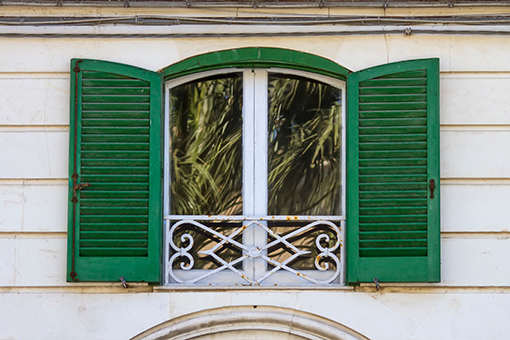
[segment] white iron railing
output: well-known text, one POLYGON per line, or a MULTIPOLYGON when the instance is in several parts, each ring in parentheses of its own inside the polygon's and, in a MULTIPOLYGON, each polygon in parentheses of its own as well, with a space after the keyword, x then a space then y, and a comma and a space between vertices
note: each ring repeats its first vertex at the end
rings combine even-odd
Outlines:
POLYGON ((259 216, 177 216, 169 215, 164 217, 167 235, 166 240, 166 276, 168 284, 183 284, 187 285, 202 284, 235 284, 226 276, 221 276, 223 272, 229 271, 239 278, 246 285, 259 285, 280 283, 324 285, 334 283, 340 283, 343 267, 341 259, 343 218, 338 216, 259 216), (292 262, 304 255, 311 254, 309 250, 300 249, 292 243, 293 239, 315 228, 320 228, 319 235, 315 237, 316 254, 314 261, 315 270, 300 270, 292 267, 292 262), (208 249, 192 253, 195 240, 191 233, 182 230, 185 225, 200 230, 201 235, 206 235, 217 240, 216 244, 208 249), (266 225, 268 221, 306 221, 305 225, 298 227, 284 235, 280 235, 266 225), (225 234, 206 225, 205 223, 220 221, 242 222, 241 226, 229 233, 225 234), (216 268, 208 270, 194 268, 195 259, 197 255, 208 256, 215 260, 216 268), (240 240, 250 231, 265 234, 264 241, 254 244, 248 244, 240 240), (285 247, 290 256, 280 261, 268 255, 269 249, 279 246, 285 247), (227 260, 222 257, 216 252, 226 246, 237 249, 240 255, 236 258, 227 260), (275 276, 283 272, 290 273, 293 278, 289 281, 274 280, 275 276), (256 261, 265 263, 263 271, 251 270, 250 265, 256 261), (334 268, 330 268, 330 264, 334 264, 334 268), (185 274, 195 272, 191 276, 185 274))

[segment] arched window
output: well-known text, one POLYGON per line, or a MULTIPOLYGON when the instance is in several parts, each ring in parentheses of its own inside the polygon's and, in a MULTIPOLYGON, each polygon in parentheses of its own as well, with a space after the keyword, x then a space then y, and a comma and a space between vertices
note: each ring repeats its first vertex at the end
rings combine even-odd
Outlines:
POLYGON ((173 79, 166 83, 166 121, 168 126, 165 149, 167 159, 164 212, 169 233, 166 243, 171 245, 168 267, 168 283, 289 284, 341 282, 342 264, 340 253, 344 216, 345 152, 344 148, 345 92, 344 82, 334 78, 296 70, 277 68, 239 68, 209 71, 173 79), (191 244, 190 251, 180 251, 191 244))

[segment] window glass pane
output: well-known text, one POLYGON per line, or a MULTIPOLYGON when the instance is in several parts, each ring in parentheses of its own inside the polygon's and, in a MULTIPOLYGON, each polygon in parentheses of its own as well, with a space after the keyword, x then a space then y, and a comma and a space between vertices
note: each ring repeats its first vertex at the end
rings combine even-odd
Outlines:
POLYGON ((242 75, 236 73, 208 78, 181 85, 171 89, 170 129, 171 191, 170 197, 171 215, 215 215, 242 214, 242 75))
POLYGON ((302 77, 277 74, 270 74, 268 87, 269 129, 268 164, 269 168, 268 181, 268 215, 340 215, 341 199, 341 163, 340 159, 341 139, 341 90, 320 82, 302 77))

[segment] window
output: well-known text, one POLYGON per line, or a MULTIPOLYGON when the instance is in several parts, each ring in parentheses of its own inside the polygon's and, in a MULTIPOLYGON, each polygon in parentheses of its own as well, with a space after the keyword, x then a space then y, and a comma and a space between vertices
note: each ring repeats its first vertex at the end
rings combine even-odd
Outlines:
POLYGON ((340 276, 328 281, 328 270, 309 276, 310 265, 291 257, 290 246, 270 233, 274 228, 279 236, 301 228, 305 219, 315 218, 324 228, 309 238, 318 241, 315 251, 335 247, 320 234, 343 241, 343 235, 334 230, 346 230, 345 256, 340 263, 322 256, 317 267, 340 268, 346 262, 346 283, 381 281, 439 281, 438 59, 429 59, 394 63, 352 73, 331 61, 305 53, 271 48, 248 48, 212 53, 188 59, 168 67, 157 73, 117 63, 89 60, 73 60, 71 75, 70 177, 69 196, 68 281, 118 281, 121 275, 128 281, 169 282, 192 281, 205 273, 211 281, 225 279, 208 275, 225 264, 207 264, 214 255, 209 252, 207 261, 198 257, 193 271, 188 270, 192 261, 188 252, 192 235, 204 235, 204 229, 240 231, 222 244, 222 255, 232 258, 245 257, 242 261, 227 264, 228 270, 241 285, 243 270, 267 283, 302 284, 301 275, 281 267, 281 263, 293 264, 313 282, 341 282, 340 276), (308 163, 308 168, 321 167, 324 180, 313 182, 318 177, 291 174, 296 167, 286 165, 310 148, 297 143, 293 152, 279 137, 303 134, 302 126, 318 128, 313 134, 321 136, 305 140, 316 142, 327 135, 329 145, 317 149, 332 156, 326 161, 308 163), (301 87, 309 90, 318 89, 330 97, 321 101, 320 116, 309 115, 303 123, 276 108, 296 102, 285 99, 285 90, 301 87), (227 124, 197 124, 202 130, 193 132, 199 139, 178 140, 194 119, 188 110, 216 99, 227 124), (214 159, 189 161, 196 147, 186 147, 190 143, 211 148, 220 148, 214 159), (162 277, 162 263, 174 256, 181 256, 172 277, 162 277), (218 161, 217 157, 223 157, 212 179, 195 175, 200 168, 218 161), (168 239, 164 242, 163 221, 168 229, 174 228, 176 241, 184 242, 172 250, 168 239), (272 251, 288 254, 274 263, 258 260, 272 251), (276 240, 284 245, 258 252, 257 248, 276 240), (192 189, 200 193, 197 200, 183 197, 192 189), (318 124, 319 119, 336 119, 345 123, 318 124), (227 246, 236 242, 250 247, 240 250, 227 246), (253 229, 253 233, 241 233, 243 226, 253 229), (291 195, 285 190, 288 186, 300 194, 291 195), (200 91, 209 91, 209 96, 196 97, 200 91), (287 222, 287 218, 295 215, 298 221, 287 222), (265 277, 264 272, 275 272, 273 277, 265 277), (254 217, 264 217, 255 226, 254 217), (347 106, 346 114, 335 115, 347 106), (202 181, 206 185, 198 186, 193 181, 202 181), (305 197, 303 191, 315 193, 305 197), (282 216, 271 220, 268 215, 282 216), (327 133, 319 127, 330 127, 327 133))
POLYGON ((343 237, 343 181, 342 159, 343 151, 344 83, 336 79, 300 71, 276 68, 268 69, 253 68, 241 70, 219 70, 178 78, 167 83, 167 114, 165 126, 169 126, 165 153, 168 157, 164 198, 171 199, 164 204, 168 235, 165 244, 171 245, 167 259, 168 283, 294 284, 341 282, 340 244, 343 237))

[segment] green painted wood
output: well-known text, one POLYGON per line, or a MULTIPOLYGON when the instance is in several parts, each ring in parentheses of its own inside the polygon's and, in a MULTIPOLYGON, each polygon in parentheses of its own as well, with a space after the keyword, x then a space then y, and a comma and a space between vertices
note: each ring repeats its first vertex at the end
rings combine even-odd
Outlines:
POLYGON ((149 150, 149 143, 120 143, 82 143, 82 150, 131 150, 136 151, 145 150, 149 150))
POLYGON ((387 103, 394 102, 426 102, 426 94, 405 94, 386 94, 370 95, 366 95, 360 94, 360 103, 380 103, 389 102, 387 103))
POLYGON ((133 96, 150 95, 150 87, 120 87, 87 87, 83 89, 83 95, 117 95, 128 96, 135 95, 133 96))
POLYGON ((81 234, 82 239, 106 239, 110 240, 123 239, 147 239, 148 233, 145 231, 82 231, 81 234))
POLYGON ((375 127, 382 126, 380 127, 399 126, 426 126, 426 118, 421 118, 414 117, 411 119, 407 119, 403 117, 386 119, 383 119, 380 117, 372 119, 364 119, 360 121, 360 127, 368 127, 372 126, 375 127))
POLYGON ((420 239, 427 240, 427 235, 426 231, 414 230, 409 230, 407 231, 390 231, 372 232, 360 231, 360 238, 365 240, 370 239, 380 240, 387 239, 420 239))
POLYGON ((423 134, 405 134, 407 135, 392 134, 389 136, 381 134, 379 135, 359 135, 359 143, 384 142, 412 142, 427 141, 427 136, 423 134))
POLYGON ((149 113, 145 111, 98 111, 90 110, 83 113, 82 118, 85 119, 101 118, 124 119, 149 119, 150 117, 149 113))
POLYGON ((427 145, 425 141, 421 142, 403 142, 381 143, 360 143, 360 151, 379 150, 426 150, 427 145))
POLYGON ((80 201, 81 207, 118 207, 116 206, 123 207, 148 207, 148 199, 134 199, 130 198, 120 199, 116 198, 104 199, 87 199, 82 197, 80 201))
POLYGON ((118 281, 121 275, 128 281, 161 282, 160 269, 162 238, 161 230, 162 216, 161 206, 162 78, 160 74, 126 65, 94 60, 72 60, 71 72, 70 177, 69 198, 73 198, 74 146, 74 137, 77 141, 77 182, 91 184, 77 192, 76 217, 73 222, 73 203, 69 201, 68 274, 72 271, 72 250, 74 245, 74 268, 80 281, 118 281), (81 69, 77 73, 76 65, 81 69))
POLYGON ((82 223, 81 227, 81 231, 86 233, 90 231, 95 231, 103 233, 116 232, 145 232, 149 229, 147 224, 133 223, 106 223, 102 223, 82 223))
POLYGON ((345 80, 350 71, 330 60, 314 55, 303 52, 284 49, 263 47, 250 47, 238 49, 213 52, 189 58, 164 68, 160 71, 164 74, 166 80, 204 71, 228 68, 265 68, 278 67, 311 72, 345 80))
POLYGON ((398 222, 396 223, 360 223, 359 225, 360 235, 365 232, 372 232, 377 233, 380 237, 384 237, 384 233, 394 231, 400 233, 410 231, 421 231, 427 233, 427 222, 398 222))
POLYGON ((436 282, 440 280, 439 247, 439 106, 438 59, 425 59, 384 65, 349 74, 347 81, 348 100, 347 131, 347 282, 351 284, 362 282, 372 282, 375 277, 381 282, 436 282), (429 197, 428 184, 432 178, 436 184, 433 200, 429 197))
POLYGON ((404 87, 396 86, 395 87, 389 86, 383 87, 366 87, 360 88, 360 96, 367 95, 376 95, 391 94, 389 95, 398 94, 426 94, 427 90, 426 86, 408 86, 404 87))

